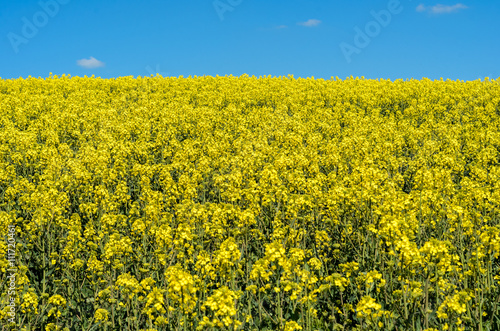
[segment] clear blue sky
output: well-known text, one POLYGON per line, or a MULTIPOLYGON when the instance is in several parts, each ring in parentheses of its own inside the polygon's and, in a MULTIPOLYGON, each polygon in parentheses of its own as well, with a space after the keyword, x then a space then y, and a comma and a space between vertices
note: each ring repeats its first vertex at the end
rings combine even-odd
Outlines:
POLYGON ((342 79, 351 75, 355 77, 399 79, 415 78, 475 80, 486 76, 496 78, 500 76, 500 0, 458 2, 454 1, 382 0, 345 1, 293 0, 146 0, 142 1, 120 0, 0 0, 0 75, 3 79, 34 76, 48 77, 50 72, 56 75, 89 76, 108 78, 123 76, 149 76, 157 72, 165 76, 239 75, 312 77, 328 79, 337 76, 342 79))

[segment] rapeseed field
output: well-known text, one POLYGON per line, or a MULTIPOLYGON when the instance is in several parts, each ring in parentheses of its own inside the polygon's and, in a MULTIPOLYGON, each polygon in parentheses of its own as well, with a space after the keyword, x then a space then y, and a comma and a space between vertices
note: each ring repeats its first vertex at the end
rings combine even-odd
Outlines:
POLYGON ((110 79, 51 75, 47 78, 0 80, 0 218, 1 320, 4 330, 423 330, 500 330, 500 80, 454 81, 432 80, 303 79, 290 77, 125 77, 110 79))

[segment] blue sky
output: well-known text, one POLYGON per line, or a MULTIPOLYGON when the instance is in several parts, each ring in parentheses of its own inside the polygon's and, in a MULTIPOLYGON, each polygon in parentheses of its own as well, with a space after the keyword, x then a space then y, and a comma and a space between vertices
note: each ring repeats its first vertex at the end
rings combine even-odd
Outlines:
POLYGON ((496 78, 500 76, 500 4, 498 0, 458 2, 454 1, 384 0, 342 1, 286 0, 146 0, 142 1, 120 0, 0 0, 0 76, 4 79, 24 77, 47 77, 51 71, 54 75, 89 76, 108 78, 123 76, 148 76, 159 73, 165 76, 242 75, 311 77, 329 79, 337 76, 342 79, 352 75, 366 78, 405 79, 426 77, 432 79, 473 80, 486 77, 496 78))

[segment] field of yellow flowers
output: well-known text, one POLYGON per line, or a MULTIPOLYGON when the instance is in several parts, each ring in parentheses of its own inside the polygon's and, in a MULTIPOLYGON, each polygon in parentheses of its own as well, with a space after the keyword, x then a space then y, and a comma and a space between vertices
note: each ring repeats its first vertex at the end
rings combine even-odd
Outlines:
POLYGON ((428 330, 500 330, 500 80, 468 81, 435 80, 297 79, 290 77, 126 77, 111 79, 52 76, 46 78, 0 79, 0 214, 1 322, 4 330, 428 330))

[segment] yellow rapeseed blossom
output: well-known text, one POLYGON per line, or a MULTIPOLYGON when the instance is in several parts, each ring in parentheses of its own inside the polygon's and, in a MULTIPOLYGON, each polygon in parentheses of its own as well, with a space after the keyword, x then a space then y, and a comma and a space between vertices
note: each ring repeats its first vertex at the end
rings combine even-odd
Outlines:
POLYGON ((99 322, 100 321, 108 321, 109 317, 109 312, 105 309, 101 309, 101 308, 96 310, 94 316, 95 320, 99 322))
POLYGON ((7 326, 56 330, 83 324, 95 329, 100 322, 110 330, 150 328, 192 329, 283 329, 292 330, 324 328, 369 329, 419 326, 428 330, 500 328, 495 318, 500 288, 497 261, 500 253, 500 108, 500 79, 468 81, 434 80, 371 80, 356 77, 324 79, 262 76, 190 77, 121 77, 113 79, 51 75, 47 78, 0 79, 0 236, 0 268, 5 281, 1 296, 0 321, 7 326))
POLYGON ((183 313, 187 313, 192 311, 196 305, 197 299, 196 294, 198 290, 196 286, 195 278, 191 274, 184 270, 179 266, 175 266, 169 267, 165 273, 168 283, 168 295, 171 300, 178 305, 183 313))
POLYGON ((205 301, 204 306, 210 308, 213 313, 214 318, 212 319, 212 323, 219 327, 228 327, 233 323, 236 329, 241 322, 233 319, 237 312, 235 306, 235 300, 238 299, 238 294, 228 288, 225 286, 214 291, 213 295, 207 298, 206 303, 205 301))
POLYGON ((293 321, 287 321, 285 325, 284 331, 290 331, 301 330, 303 329, 297 322, 293 321))

